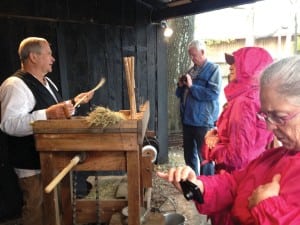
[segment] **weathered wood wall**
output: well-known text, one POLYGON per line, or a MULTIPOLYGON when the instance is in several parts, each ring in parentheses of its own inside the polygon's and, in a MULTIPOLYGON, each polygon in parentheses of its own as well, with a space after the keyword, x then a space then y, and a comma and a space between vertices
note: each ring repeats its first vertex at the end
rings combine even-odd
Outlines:
POLYGON ((56 61, 53 67, 53 72, 49 75, 59 87, 64 98, 67 99, 94 86, 103 75, 107 80, 105 86, 96 92, 91 104, 105 106, 113 110, 129 109, 128 95, 122 58, 126 56, 134 56, 136 61, 135 68, 136 92, 137 105, 142 104, 145 100, 149 100, 151 109, 148 129, 155 131, 160 143, 160 151, 158 163, 167 161, 167 85, 166 58, 166 48, 160 27, 150 23, 150 9, 134 0, 103 1, 99 0, 79 1, 58 0, 54 1, 36 0, 19 1, 15 0, 1 0, 0 5, 0 83, 20 67, 17 51, 18 45, 23 38, 30 36, 40 36, 46 38, 50 43, 56 61))

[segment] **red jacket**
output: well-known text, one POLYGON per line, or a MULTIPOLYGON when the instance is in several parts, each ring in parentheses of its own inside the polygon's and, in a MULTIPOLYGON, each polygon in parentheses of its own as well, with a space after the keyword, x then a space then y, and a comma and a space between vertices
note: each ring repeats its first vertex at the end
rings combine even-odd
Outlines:
POLYGON ((218 164, 223 164, 225 170, 231 171, 245 167, 250 161, 254 159, 264 151, 267 145, 271 141, 272 137, 271 132, 267 130, 265 122, 258 119, 256 115, 260 110, 259 95, 259 86, 258 82, 260 74, 264 68, 272 62, 272 59, 269 53, 264 49, 257 47, 244 47, 233 53, 235 61, 236 73, 236 80, 228 84, 224 89, 228 104, 217 121, 217 131, 220 142, 211 150, 210 159, 214 160, 218 164))
POLYGON ((220 175, 210 176, 201 176, 198 178, 204 182, 204 204, 195 204, 201 214, 209 214, 230 212, 229 217, 230 220, 221 224, 242 225, 300 225, 300 150, 297 151, 287 150, 282 147, 280 148, 265 151, 260 157, 254 160, 243 170, 233 172, 232 174, 226 173, 220 175), (281 174, 280 185, 280 192, 279 196, 268 198, 260 202, 250 210, 248 207, 248 198, 252 193, 254 189, 261 185, 271 182, 273 177, 277 173, 281 174))

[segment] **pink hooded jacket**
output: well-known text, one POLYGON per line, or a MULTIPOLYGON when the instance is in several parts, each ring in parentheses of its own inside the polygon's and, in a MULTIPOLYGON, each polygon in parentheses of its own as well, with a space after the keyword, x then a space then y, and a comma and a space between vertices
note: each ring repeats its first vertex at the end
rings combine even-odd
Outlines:
POLYGON ((251 161, 261 154, 265 149, 267 145, 271 141, 273 136, 271 132, 267 130, 265 122, 258 119, 256 114, 260 111, 259 94, 259 77, 262 70, 272 62, 272 58, 267 51, 259 47, 244 47, 234 52, 233 54, 235 62, 236 72, 236 80, 228 84, 224 90, 227 100, 228 105, 223 111, 217 122, 217 131, 220 142, 210 151, 210 159, 214 160, 219 168, 228 171, 244 168, 251 161))
POLYGON ((254 160, 245 168, 241 170, 235 171, 232 174, 228 173, 212 176, 200 176, 198 179, 202 180, 204 187, 204 204, 196 204, 198 211, 203 214, 207 214, 228 215, 220 224, 225 225, 300 225, 300 187, 299 183, 300 179, 300 151, 288 150, 282 147, 275 149, 271 149, 264 152, 258 158, 254 160), (280 174, 281 178, 279 182, 280 188, 279 196, 270 197, 260 202, 252 208, 248 208, 248 199, 259 185, 263 185, 270 182, 275 174, 280 174))

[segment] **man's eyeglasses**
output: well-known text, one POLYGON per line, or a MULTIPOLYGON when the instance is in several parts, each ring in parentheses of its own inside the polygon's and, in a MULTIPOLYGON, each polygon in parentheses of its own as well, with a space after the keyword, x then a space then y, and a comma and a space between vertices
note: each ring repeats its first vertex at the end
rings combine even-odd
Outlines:
POLYGON ((258 119, 263 120, 261 121, 267 122, 274 125, 285 125, 287 121, 291 120, 292 119, 297 116, 300 112, 300 111, 293 113, 287 116, 277 116, 273 114, 267 114, 263 112, 258 112, 257 115, 258 119))

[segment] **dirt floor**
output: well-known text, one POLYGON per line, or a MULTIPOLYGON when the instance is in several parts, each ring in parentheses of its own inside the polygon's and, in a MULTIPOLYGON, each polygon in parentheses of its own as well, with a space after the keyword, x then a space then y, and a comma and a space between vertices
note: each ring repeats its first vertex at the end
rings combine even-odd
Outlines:
MULTIPOLYGON (((175 211, 185 216, 186 220, 186 225, 210 225, 210 223, 207 219, 205 215, 199 214, 195 207, 193 202, 187 201, 181 193, 176 189, 175 189, 173 185, 159 178, 153 172, 153 184, 151 205, 152 209, 162 212, 173 212, 175 211)), ((169 163, 161 165, 155 165, 154 170, 165 171, 172 167, 184 165, 183 153, 183 149, 180 147, 170 147, 169 150, 169 163)))

